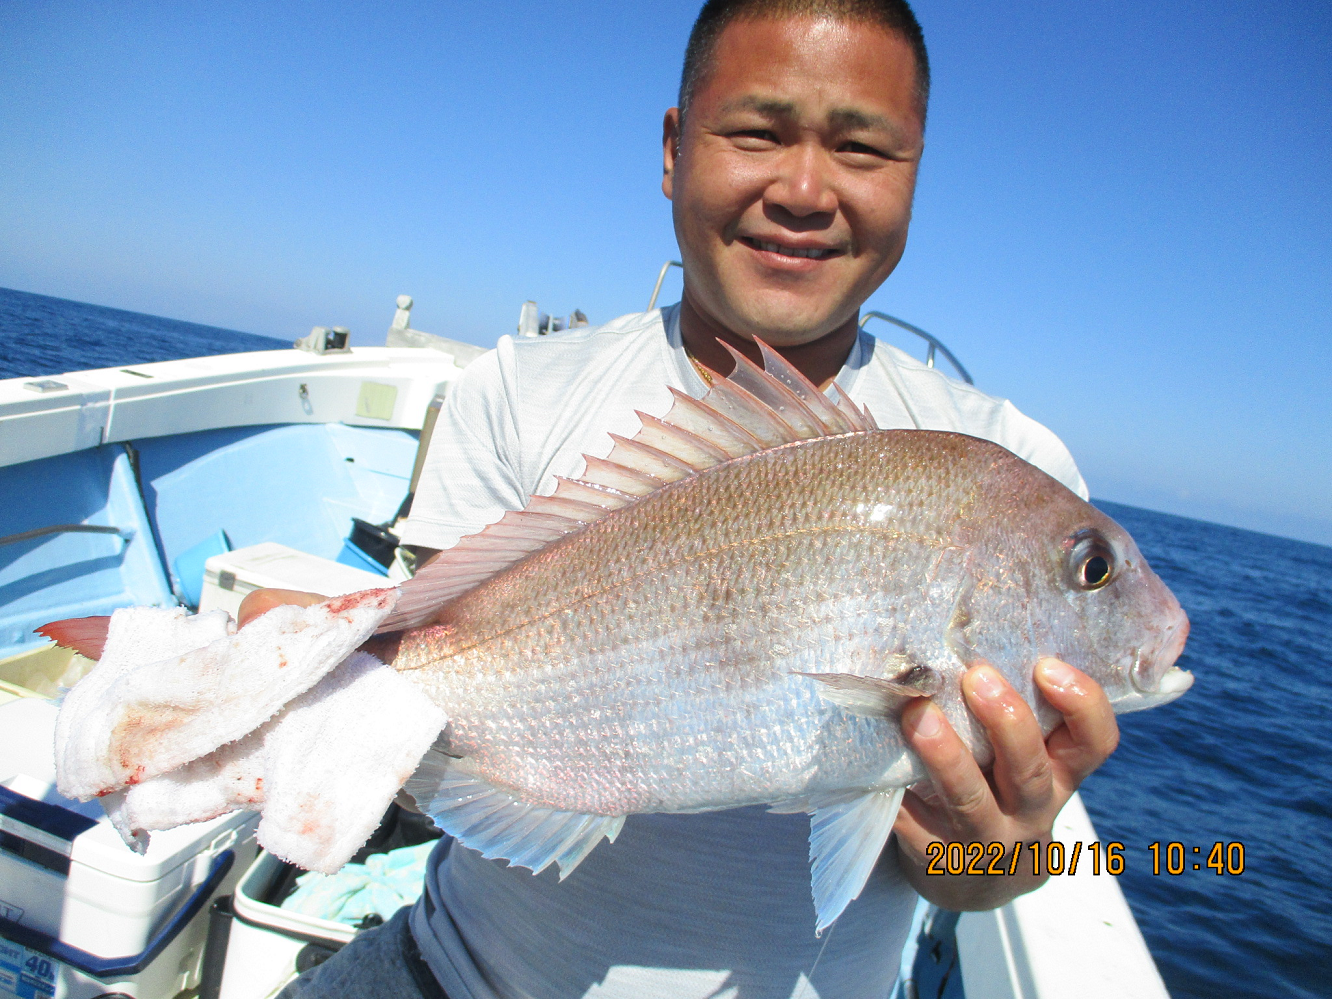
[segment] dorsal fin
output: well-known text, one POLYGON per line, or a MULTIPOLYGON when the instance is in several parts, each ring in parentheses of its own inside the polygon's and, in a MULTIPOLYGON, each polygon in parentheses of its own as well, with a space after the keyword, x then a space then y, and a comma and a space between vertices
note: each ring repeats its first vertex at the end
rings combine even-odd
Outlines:
POLYGON ((710 390, 699 400, 671 388, 674 404, 663 418, 638 413, 642 427, 632 440, 611 434, 615 446, 607 458, 586 457, 586 468, 580 480, 560 478, 553 496, 533 496, 525 510, 507 512, 500 521, 458 542, 400 586, 401 595, 393 613, 380 624, 380 633, 427 624, 443 605, 555 541, 669 484, 730 460, 795 441, 879 429, 866 410, 858 409, 838 385, 831 400, 769 346, 757 340, 765 369, 724 343, 737 362, 734 372, 725 379, 713 373, 710 390))

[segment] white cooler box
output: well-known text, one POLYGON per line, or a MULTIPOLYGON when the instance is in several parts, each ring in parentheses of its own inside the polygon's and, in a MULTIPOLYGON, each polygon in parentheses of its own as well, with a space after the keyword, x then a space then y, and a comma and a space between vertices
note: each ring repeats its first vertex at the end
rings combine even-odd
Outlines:
POLYGON ((284 909, 264 902, 289 866, 272 854, 262 853, 237 885, 232 902, 232 920, 219 999, 269 999, 297 974, 298 956, 310 944, 334 952, 354 937, 358 930, 349 925, 284 909))
POLYGON ((152 835, 150 850, 140 857, 124 845, 97 802, 82 803, 63 798, 54 790, 53 734, 57 705, 34 696, 0 704, 0 999, 88 999, 116 991, 141 999, 168 999, 197 984, 208 927, 207 904, 217 893, 229 891, 257 853, 255 841, 256 813, 238 813, 152 835))
POLYGON ((213 556, 206 561, 199 611, 225 609, 234 619, 244 597, 258 588, 273 587, 309 591, 332 596, 395 585, 385 576, 359 569, 272 542, 265 542, 213 556))

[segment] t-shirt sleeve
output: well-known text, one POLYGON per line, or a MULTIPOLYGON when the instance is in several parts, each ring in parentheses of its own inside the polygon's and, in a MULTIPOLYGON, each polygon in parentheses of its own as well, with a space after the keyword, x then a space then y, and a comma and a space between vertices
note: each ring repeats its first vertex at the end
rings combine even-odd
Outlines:
POLYGON ((502 342, 499 348, 475 360, 450 388, 434 429, 408 520, 400 536, 403 544, 442 549, 452 547, 457 541, 500 519, 505 512, 522 508, 527 498, 521 484, 517 424, 510 400, 516 398, 511 382, 516 374, 502 342))

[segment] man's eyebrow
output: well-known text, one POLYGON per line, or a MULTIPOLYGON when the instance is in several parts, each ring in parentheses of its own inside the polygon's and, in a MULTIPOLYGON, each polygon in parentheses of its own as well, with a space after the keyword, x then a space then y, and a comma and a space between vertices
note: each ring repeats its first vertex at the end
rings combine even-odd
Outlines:
POLYGON ((828 117, 829 123, 836 128, 843 130, 855 130, 859 129, 868 130, 879 129, 889 131, 896 135, 901 131, 899 126, 888 118, 882 115, 868 113, 855 108, 843 108, 830 111, 828 117))
POLYGON ((796 102, 770 98, 765 98, 753 95, 748 95, 726 101, 720 109, 724 112, 731 112, 745 110, 754 111, 770 117, 789 117, 795 114, 797 110, 796 102))

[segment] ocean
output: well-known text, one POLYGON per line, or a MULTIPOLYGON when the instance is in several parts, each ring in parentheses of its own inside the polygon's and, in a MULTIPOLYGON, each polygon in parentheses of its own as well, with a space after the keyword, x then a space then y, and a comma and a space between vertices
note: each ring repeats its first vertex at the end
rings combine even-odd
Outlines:
MULTIPOLYGON (((1174 999, 1332 997, 1332 893, 1325 882, 1332 870, 1332 751, 1332 658, 1326 638, 1332 622, 1332 548, 1097 500, 1097 505, 1125 526, 1191 616, 1192 632, 1180 665, 1197 675, 1192 691, 1171 706, 1122 717, 1120 749, 1083 786, 1083 796, 1103 842, 1122 841, 1126 866, 1119 880, 1174 999), (1159 843, 1160 874, 1153 873, 1152 843, 1159 843), (1222 874, 1207 864, 1217 858, 1222 874)), ((49 375, 71 370, 287 346, 286 341, 0 288, 0 377, 49 375)))
POLYGON ((289 348, 292 342, 258 335, 13 290, 0 288, 0 378, 24 377, 57 374, 73 370, 121 366, 215 354, 289 348))

